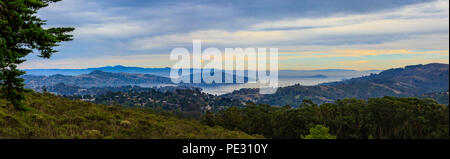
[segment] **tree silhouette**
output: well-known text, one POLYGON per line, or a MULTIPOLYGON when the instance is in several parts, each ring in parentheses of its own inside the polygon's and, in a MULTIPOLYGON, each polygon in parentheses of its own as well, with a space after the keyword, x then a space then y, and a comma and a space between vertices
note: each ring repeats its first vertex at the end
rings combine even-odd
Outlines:
POLYGON ((39 18, 36 14, 39 9, 46 7, 51 3, 61 1, 59 0, 1 0, 0 3, 0 66, 0 88, 1 92, 0 95, 8 100, 17 109, 22 111, 25 107, 23 106, 24 94, 24 88, 23 79, 18 77, 26 73, 17 69, 17 66, 25 61, 25 57, 29 54, 35 51, 39 52, 39 57, 46 58, 50 58, 52 54, 58 52, 52 48, 58 46, 58 43, 72 40, 72 35, 67 34, 75 29, 73 28, 62 28, 62 27, 46 29, 42 27, 46 24, 46 21, 39 18))
POLYGON ((326 127, 322 125, 316 125, 316 126, 310 129, 310 134, 309 134, 303 138, 306 139, 336 139, 336 136, 330 135, 329 132, 329 128, 326 127))

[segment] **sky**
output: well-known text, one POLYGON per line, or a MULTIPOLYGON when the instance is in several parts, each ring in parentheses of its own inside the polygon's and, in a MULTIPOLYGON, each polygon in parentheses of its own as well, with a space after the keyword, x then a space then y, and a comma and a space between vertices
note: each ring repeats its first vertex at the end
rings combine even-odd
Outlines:
POLYGON ((146 67, 150 68, 170 67, 177 61, 170 61, 169 56, 172 49, 179 47, 192 48, 192 40, 202 40, 202 48, 216 47, 223 51, 226 48, 279 48, 279 68, 297 70, 330 69, 379 70, 417 64, 438 63, 449 63, 449 0, 289 0, 230 0, 191 0, 187 1, 177 0, 173 1, 163 0, 63 0, 39 11, 37 16, 48 21, 46 27, 75 27, 74 41, 63 43, 56 49, 60 51, 49 59, 41 59, 34 53, 26 57, 27 61, 18 67, 23 69, 69 68, 76 69, 118 65, 146 67))

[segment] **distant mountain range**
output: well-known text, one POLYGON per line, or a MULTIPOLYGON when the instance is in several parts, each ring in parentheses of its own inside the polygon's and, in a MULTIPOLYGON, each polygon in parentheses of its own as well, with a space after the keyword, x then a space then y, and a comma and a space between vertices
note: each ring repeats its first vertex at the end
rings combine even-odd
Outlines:
POLYGON ((404 68, 400 68, 385 70, 378 74, 370 74, 372 75, 337 82, 329 83, 313 86, 307 86, 297 85, 279 88, 275 94, 265 95, 258 94, 259 89, 243 89, 222 96, 245 101, 250 101, 259 103, 275 105, 286 105, 297 106, 301 104, 303 100, 308 99, 316 103, 323 103, 332 102, 339 99, 348 98, 354 98, 363 99, 387 96, 408 97, 421 97, 428 93, 447 91, 449 88, 449 64, 434 64, 408 66, 404 68))
MULTIPOLYGON (((92 92, 104 92, 97 90, 102 88, 109 89, 113 89, 108 87, 137 86, 148 87, 157 87, 174 86, 186 88, 205 87, 211 87, 236 84, 236 83, 217 84, 197 83, 182 83, 174 84, 170 78, 151 74, 142 74, 122 72, 106 72, 98 70, 95 70, 87 74, 75 75, 63 75, 59 74, 46 76, 42 75, 25 75, 21 77, 25 79, 25 88, 32 89, 39 91, 43 89, 51 90, 53 93, 65 95, 70 95, 70 93, 83 94, 92 94, 92 92), (94 91, 91 90, 87 91, 86 88, 91 88, 96 87, 94 91)), ((192 73, 190 77, 192 80, 192 73)))
MULTIPOLYGON (((150 74, 165 77, 170 77, 170 72, 171 68, 168 67, 164 68, 152 68, 130 67, 118 65, 116 66, 111 66, 94 68, 80 69, 25 69, 27 75, 47 76, 56 75, 68 75, 73 76, 85 74, 88 74, 94 71, 113 72, 118 73, 145 74, 150 74)), ((327 77, 345 77, 343 78, 359 77, 364 75, 368 75, 372 73, 379 73, 379 70, 374 70, 362 71, 339 69, 325 69, 323 70, 280 70, 278 73, 280 78, 294 78, 303 77, 307 78, 316 77, 322 78, 327 77)))
POLYGON ((427 93, 425 94, 420 98, 427 98, 432 99, 436 101, 441 104, 449 104, 449 90, 446 91, 438 92, 427 93))
MULTIPOLYGON (((94 68, 80 69, 31 69, 25 70, 27 75, 24 75, 25 83, 27 88, 35 89, 45 87, 53 87, 60 83, 65 84, 64 87, 73 86, 82 88, 95 87, 118 87, 126 85, 143 85, 146 87, 151 87, 160 85, 171 84, 170 75, 171 68, 153 68, 129 67, 119 65, 115 66, 111 66, 94 68)), ((378 70, 362 71, 335 69, 328 69, 326 70, 283 70, 279 71, 279 78, 295 79, 316 78, 323 78, 336 77, 342 79, 347 79, 353 77, 359 77, 361 76, 379 72, 378 70)), ((178 86, 201 87, 206 87, 222 85, 228 85, 226 84, 206 84, 178 84, 178 86)), ((225 76, 233 76, 222 70, 217 71, 222 71, 223 79, 222 81, 225 82, 225 76)), ((236 79, 241 78, 238 73, 243 71, 241 71, 237 71, 233 74, 237 77, 232 83, 236 84, 236 79)), ((244 77, 245 81, 247 81, 248 77, 244 77)), ((190 74, 191 78, 195 74, 190 74)), ((245 75, 248 71, 244 71, 245 75)), ((194 69, 190 70, 193 72, 194 69)))
POLYGON ((117 73, 121 72, 122 73, 143 74, 151 74, 159 76, 168 77, 170 76, 170 68, 166 67, 167 68, 151 68, 133 67, 129 67, 118 65, 116 66, 110 66, 94 68, 80 69, 25 69, 27 75, 47 76, 60 74, 61 75, 69 75, 73 76, 85 74, 88 74, 94 71, 113 72, 117 73))

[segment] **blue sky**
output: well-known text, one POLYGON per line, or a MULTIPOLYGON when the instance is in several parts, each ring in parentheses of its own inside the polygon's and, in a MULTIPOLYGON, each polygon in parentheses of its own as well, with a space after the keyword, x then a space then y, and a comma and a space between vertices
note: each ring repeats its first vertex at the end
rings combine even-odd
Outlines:
POLYGON ((279 68, 284 69, 355 69, 359 70, 382 69, 435 62, 449 63, 449 0, 435 0, 431 1, 419 0, 296 0, 289 1, 271 0, 250 1, 236 0, 231 1, 219 0, 210 1, 204 0, 177 1, 135 0, 64 0, 39 11, 39 16, 49 21, 47 27, 68 26, 76 28, 74 41, 63 44, 58 48, 59 52, 50 59, 39 59, 35 54, 27 57, 28 61, 19 67, 24 69, 37 68, 82 68, 117 65, 148 67, 170 67, 175 61, 169 61, 169 53, 176 47, 192 48, 192 40, 203 40, 203 50, 207 47, 216 47, 222 50, 225 48, 250 47, 278 48, 280 53, 279 68))

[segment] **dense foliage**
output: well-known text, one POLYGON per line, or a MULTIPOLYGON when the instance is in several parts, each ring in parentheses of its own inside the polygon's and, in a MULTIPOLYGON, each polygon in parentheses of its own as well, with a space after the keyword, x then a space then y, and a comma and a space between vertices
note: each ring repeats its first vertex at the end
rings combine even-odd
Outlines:
MULTIPOLYGON (((290 105, 296 107, 300 105, 303 100, 307 99, 319 104, 333 102, 339 99, 352 98, 360 99, 379 98, 386 96, 403 97, 421 97, 425 94, 435 92, 447 91, 449 88, 449 64, 428 64, 426 65, 420 65, 408 66, 404 68, 400 68, 385 70, 378 74, 331 83, 312 86, 304 86, 299 84, 291 86, 279 88, 275 94, 262 95, 258 94, 259 90, 255 89, 243 89, 223 96, 261 104, 278 105, 276 106, 290 105)), ((448 95, 444 95, 439 101, 448 101, 448 95)))
POLYGON ((141 108, 124 108, 92 104, 87 102, 75 101, 58 97, 47 93, 43 94, 31 93, 27 93, 25 103, 30 109, 29 111, 17 111, 11 105, 6 105, 5 100, 0 98, 0 138, 86 138, 152 138, 207 138, 259 138, 262 136, 251 136, 239 131, 230 131, 218 126, 210 127, 193 120, 182 120, 172 116, 163 116, 154 114, 150 110, 141 108))
POLYGON ((441 104, 449 104, 449 90, 441 92, 434 92, 425 94, 420 98, 429 98, 434 100, 441 104))
POLYGON ((34 51, 38 51, 41 54, 38 56, 45 58, 50 58, 52 54, 58 52, 52 48, 58 46, 58 43, 65 41, 70 41, 72 36, 65 34, 74 30, 73 28, 52 28, 44 29, 45 21, 40 19, 36 13, 40 9, 48 6, 50 3, 59 1, 61 0, 1 0, 0 3, 0 84, 0 88, 4 93, 1 95, 5 98, 18 109, 23 109, 22 101, 25 97, 23 94, 25 90, 24 88, 23 79, 18 77, 24 74, 24 72, 17 69, 17 66, 25 61, 25 57, 34 51))
MULTIPOLYGON (((48 76, 38 75, 40 76, 32 75, 27 75, 21 76, 25 81, 24 83, 26 87, 24 88, 32 89, 38 91, 43 87, 49 88, 53 89, 53 93, 64 95, 77 95, 89 93, 83 90, 94 87, 101 88, 113 87, 134 86, 152 87, 169 86, 174 86, 186 88, 199 88, 216 87, 228 85, 233 85, 235 84, 219 83, 200 83, 173 83, 170 78, 156 75, 148 74, 138 74, 122 72, 106 72, 98 70, 90 70, 93 71, 86 74, 76 75, 67 75, 57 74, 48 76), (63 89, 58 89, 62 86, 68 86, 72 87, 70 91, 66 91, 63 89)), ((43 71, 45 74, 45 70, 40 70, 43 71)), ((88 71, 88 69, 82 72, 88 71)), ((33 71, 32 69, 27 71, 33 71)))
POLYGON ((449 139, 449 109, 448 105, 441 105, 430 99, 386 97, 365 100, 349 99, 335 101, 337 102, 323 104, 319 106, 309 101, 304 101, 302 105, 298 108, 293 108, 289 106, 279 107, 274 107, 263 104, 258 105, 254 104, 250 104, 243 108, 232 107, 218 113, 206 113, 202 121, 210 126, 219 125, 231 130, 240 130, 252 134, 261 134, 268 138, 303 138, 310 133, 309 130, 317 125, 323 125, 329 128, 331 135, 335 135, 339 139, 366 139, 370 138, 385 139, 418 139, 441 138, 449 139))

